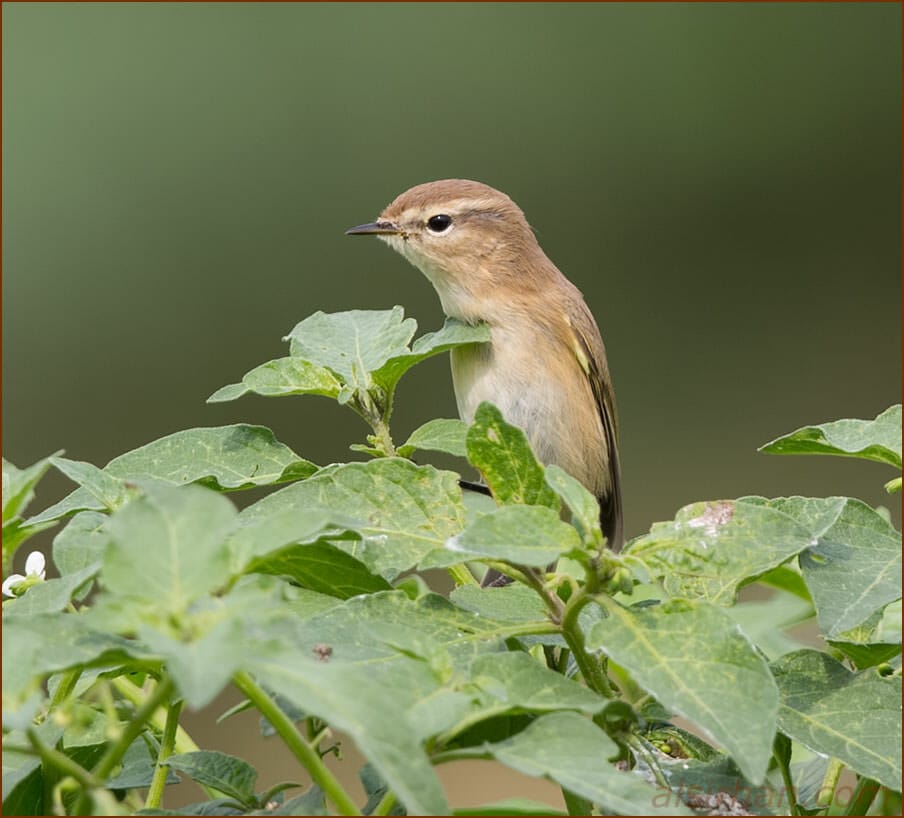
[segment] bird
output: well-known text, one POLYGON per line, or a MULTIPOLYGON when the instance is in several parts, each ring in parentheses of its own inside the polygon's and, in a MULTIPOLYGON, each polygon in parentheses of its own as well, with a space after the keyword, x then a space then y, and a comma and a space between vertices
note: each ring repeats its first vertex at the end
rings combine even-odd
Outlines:
POLYGON ((581 482, 599 500, 601 529, 612 551, 620 550, 623 540, 622 499, 615 396, 601 332, 580 291, 545 254, 520 207, 506 194, 480 182, 463 179, 445 179, 417 185, 396 196, 375 221, 349 228, 345 234, 377 236, 410 262, 433 284, 446 316, 471 325, 484 324, 489 328, 490 341, 451 350, 452 378, 459 416, 469 424, 482 401, 494 402, 508 422, 523 429, 540 463, 557 465, 581 482))

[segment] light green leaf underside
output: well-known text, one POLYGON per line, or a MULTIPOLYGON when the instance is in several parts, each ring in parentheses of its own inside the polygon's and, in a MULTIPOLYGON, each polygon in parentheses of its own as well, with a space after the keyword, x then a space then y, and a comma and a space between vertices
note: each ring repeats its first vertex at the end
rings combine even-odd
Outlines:
POLYGON ((860 458, 888 464, 900 469, 902 465, 902 407, 899 403, 879 414, 874 420, 844 419, 819 425, 804 427, 764 445, 759 451, 776 454, 830 454, 860 458))

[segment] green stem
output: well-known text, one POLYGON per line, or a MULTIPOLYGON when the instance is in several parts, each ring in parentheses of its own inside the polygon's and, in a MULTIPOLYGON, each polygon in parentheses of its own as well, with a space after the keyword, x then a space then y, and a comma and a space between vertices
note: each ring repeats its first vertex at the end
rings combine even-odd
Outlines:
POLYGON ((845 811, 845 815, 858 816, 865 816, 874 800, 879 788, 878 782, 869 778, 861 777, 858 782, 851 801, 845 811))
POLYGON ((380 801, 371 813, 372 816, 387 816, 396 803, 396 795, 389 789, 384 795, 380 801))
POLYGON ((480 586, 476 579, 465 564, 459 564, 448 567, 447 571, 455 581, 457 586, 470 585, 480 586))
POLYGON ((585 636, 579 625, 579 613, 591 600, 585 588, 573 595, 567 604, 561 622, 562 635, 572 652, 586 684, 592 689, 606 698, 611 698, 615 697, 615 691, 600 662, 587 652, 585 636))
POLYGON ((96 777, 68 756, 43 742, 33 727, 28 727, 26 731, 26 735, 36 753, 40 758, 45 767, 55 768, 65 776, 70 776, 82 787, 84 791, 102 786, 102 781, 96 777))
MULTIPOLYGON (((119 737, 107 751, 92 771, 94 776, 102 782, 108 778, 133 742, 140 734, 159 706, 168 699, 173 689, 173 683, 169 677, 164 677, 156 686, 125 727, 119 737)), ((88 789, 83 789, 76 802, 74 814, 81 815, 88 809, 88 789)))
POLYGON ((82 669, 75 669, 64 673, 55 691, 50 704, 50 710, 61 704, 73 691, 82 673, 82 669))
POLYGON ((306 742, 293 723, 266 692, 245 671, 239 671, 233 677, 233 684, 251 701, 264 717, 268 719, 287 746, 342 815, 361 815, 360 810, 323 761, 318 751, 306 742))
MULTIPOLYGON (((132 702, 136 707, 140 707, 146 699, 146 695, 143 690, 124 677, 116 677, 112 682, 117 691, 125 698, 132 702)), ((175 741, 175 752, 180 753, 196 752, 201 748, 181 726, 177 729, 175 741)), ((167 711, 160 709, 149 720, 153 727, 159 732, 164 733, 167 711)))
POLYGON ((170 703, 167 712, 166 721, 156 763, 155 770, 145 803, 145 809, 152 809, 160 807, 169 769, 163 762, 173 754, 177 730, 179 726, 179 720, 184 702, 181 699, 170 703))
POLYGON ((796 793, 789 766, 784 763, 779 753, 774 751, 773 755, 781 774, 789 806, 789 814, 793 816, 800 814, 796 793))
POLYGON ((831 758, 828 765, 822 784, 818 792, 817 805, 821 807, 826 807, 831 805, 835 798, 835 792, 843 767, 842 762, 835 758, 831 758))
POLYGON ((671 787, 660 766, 658 760, 655 755, 648 747, 645 741, 631 732, 624 737, 625 742, 637 756, 641 756, 652 773, 658 785, 663 788, 670 791, 671 787))

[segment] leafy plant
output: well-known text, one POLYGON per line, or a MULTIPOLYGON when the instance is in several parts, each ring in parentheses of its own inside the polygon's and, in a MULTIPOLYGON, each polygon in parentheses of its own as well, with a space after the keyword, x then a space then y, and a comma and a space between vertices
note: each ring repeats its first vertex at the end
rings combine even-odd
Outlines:
MULTIPOLYGON (((522 432, 484 403, 470 428, 456 420, 430 420, 397 446, 389 429, 395 389, 404 372, 428 356, 488 339, 485 328, 452 323, 411 343, 417 325, 397 308, 387 312, 316 313, 289 333, 289 355, 259 366, 209 399, 317 394, 349 407, 371 427, 366 443, 351 447, 372 459, 319 468, 280 443, 268 429, 247 425, 181 431, 118 457, 102 468, 53 455, 23 471, 3 461, 4 571, 26 538, 49 525, 62 525, 52 545, 58 578, 19 577, 3 607, 4 814, 445 814, 451 812, 435 768, 454 759, 487 759, 560 785, 569 813, 670 814, 813 814, 899 811, 901 784, 901 537, 881 511, 846 497, 743 498, 694 503, 613 554, 604 543, 596 500, 563 470, 538 464, 522 432), (199 748, 179 724, 183 708, 202 708, 232 684, 281 741, 298 762, 297 780, 258 792, 256 771, 244 760, 199 748), (325 763, 334 729, 348 734, 369 761, 361 773, 369 801, 357 804, 325 763), (415 452, 439 451, 465 458, 485 476, 493 498, 461 489, 458 474, 407 460, 415 452), (67 498, 27 519, 23 515, 37 481, 52 466, 79 485, 67 498), (172 813, 164 809, 165 785, 181 776, 197 781, 206 799, 172 813), (445 568, 457 584, 447 599, 431 591, 416 571, 445 568), (239 512, 226 493, 261 485, 274 489, 239 512), (514 578, 506 587, 481 589, 477 578, 488 565, 514 578), (737 602, 738 589, 753 583, 771 588, 771 598, 737 602), (791 626, 818 625, 821 647, 798 642, 791 626), (854 790, 838 785, 845 767, 854 775, 854 790)), ((841 421, 802 429, 763 447, 773 453, 830 453, 872 459, 901 469, 901 405, 870 421, 841 421)), ((517 799, 486 807, 482 814, 560 814, 550 807, 517 799)))

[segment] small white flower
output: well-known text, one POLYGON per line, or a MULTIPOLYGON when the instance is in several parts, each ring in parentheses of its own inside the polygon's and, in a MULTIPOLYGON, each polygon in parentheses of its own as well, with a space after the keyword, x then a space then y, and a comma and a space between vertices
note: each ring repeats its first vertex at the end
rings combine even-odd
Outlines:
POLYGON ((10 574, 2 584, 2 592, 3 596, 15 597, 20 595, 30 586, 45 579, 45 556, 39 551, 33 551, 27 556, 25 568, 26 575, 16 574, 10 574), (26 582, 25 588, 19 588, 26 582))

